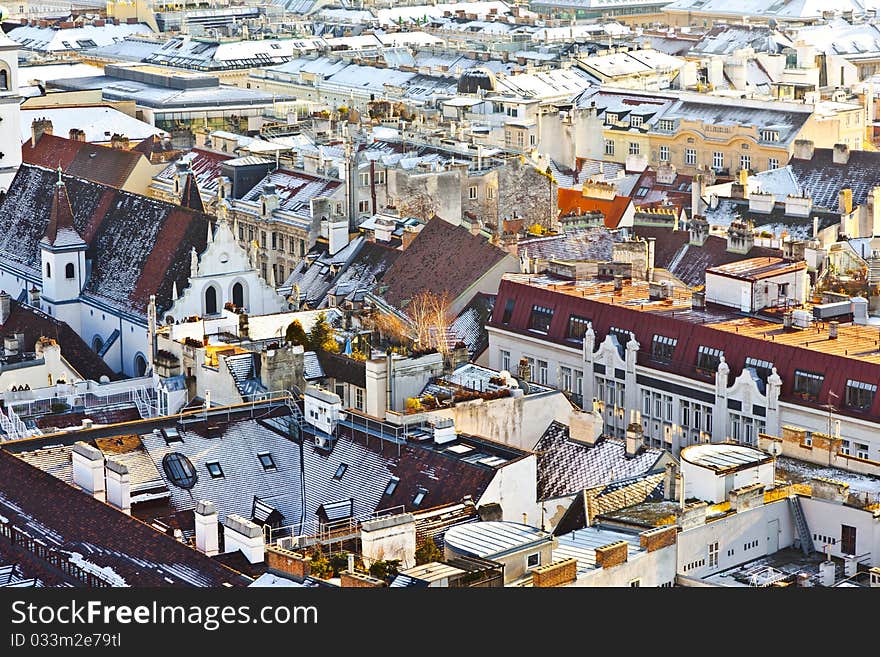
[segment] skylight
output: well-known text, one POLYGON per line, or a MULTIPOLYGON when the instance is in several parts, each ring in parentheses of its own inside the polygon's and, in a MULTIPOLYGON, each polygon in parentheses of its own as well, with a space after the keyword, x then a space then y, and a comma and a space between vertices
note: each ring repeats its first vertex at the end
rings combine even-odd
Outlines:
POLYGON ((266 471, 272 471, 276 470, 276 465, 273 456, 269 453, 257 454, 261 464, 266 471))

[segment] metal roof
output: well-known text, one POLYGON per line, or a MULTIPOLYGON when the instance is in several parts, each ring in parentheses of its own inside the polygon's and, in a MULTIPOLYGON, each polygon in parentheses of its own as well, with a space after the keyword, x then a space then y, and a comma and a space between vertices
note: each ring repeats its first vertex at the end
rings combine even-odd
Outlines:
POLYGON ((743 446, 730 444, 703 444, 689 446, 681 450, 681 459, 689 463, 718 471, 740 468, 752 464, 756 465, 772 460, 771 456, 760 450, 743 446))
POLYGON ((552 535, 539 529, 524 524, 500 521, 484 521, 454 526, 447 531, 444 538, 446 546, 460 553, 485 558, 491 558, 528 548, 534 545, 552 540, 552 535))
POLYGON ((621 541, 628 542, 628 558, 645 551, 640 545, 640 539, 638 535, 605 529, 597 527, 588 527, 558 536, 558 543, 553 552, 553 560, 572 558, 577 561, 577 573, 580 574, 596 568, 596 560, 595 553, 596 549, 621 541))

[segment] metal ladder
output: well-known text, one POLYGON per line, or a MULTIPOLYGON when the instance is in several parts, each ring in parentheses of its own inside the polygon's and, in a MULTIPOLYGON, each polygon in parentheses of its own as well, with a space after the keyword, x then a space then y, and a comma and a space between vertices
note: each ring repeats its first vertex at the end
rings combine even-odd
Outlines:
POLYGON ((804 555, 808 556, 815 551, 813 541, 805 518, 800 500, 798 496, 794 494, 789 496, 788 500, 791 507, 798 533, 801 548, 804 555))

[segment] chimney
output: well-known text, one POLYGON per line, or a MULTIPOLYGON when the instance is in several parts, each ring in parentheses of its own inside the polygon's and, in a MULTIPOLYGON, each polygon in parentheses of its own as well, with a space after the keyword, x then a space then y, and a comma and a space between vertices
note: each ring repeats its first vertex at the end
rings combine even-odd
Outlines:
POLYGON ((128 468, 125 464, 109 459, 105 463, 106 491, 107 502, 123 512, 129 515, 131 514, 131 480, 128 468))
POLYGON ((14 335, 5 335, 4 338, 4 348, 3 350, 4 356, 14 356, 19 354, 19 348, 18 341, 14 335))
POLYGON ((814 155, 814 142, 810 140, 799 139, 794 141, 794 149, 792 157, 793 159, 806 160, 811 160, 814 155))
POLYGON ((706 208, 703 199, 704 191, 704 177, 700 174, 693 176, 691 194, 691 216, 699 215, 703 215, 706 208))
POLYGON ((105 485, 104 458, 102 452, 96 448, 82 441, 78 441, 74 446, 71 454, 74 484, 101 501, 105 501, 105 485))
POLYGON ((850 214, 853 209, 852 203, 853 201, 852 188, 845 188, 839 191, 839 212, 842 214, 850 214))
POLYGON ((666 500, 677 501, 677 492, 676 485, 678 477, 676 464, 672 462, 668 462, 665 467, 664 480, 664 499, 666 500))
POLYGON ((197 504, 194 511, 195 519, 196 549, 208 556, 215 556, 219 551, 219 531, 218 514, 216 508, 212 502, 205 500, 200 500, 197 504))
POLYGON ((76 128, 71 128, 69 131, 69 140, 79 142, 86 142, 86 135, 84 130, 76 128))
POLYGON ((793 311, 785 311, 783 315, 783 329, 789 330, 793 328, 793 311))
POLYGON ((435 444, 443 444, 453 442, 457 437, 454 421, 452 418, 439 418, 433 422, 433 436, 435 444))
POLYGON ((625 453, 627 458, 632 458, 636 456, 643 444, 643 429, 640 423, 634 420, 627 426, 625 442, 625 453))
POLYGON ((263 534, 261 528, 254 523, 237 514, 228 514, 224 524, 224 540, 226 553, 233 552, 240 550, 250 563, 262 563, 265 558, 265 550, 263 534))
POLYGON ((11 313, 11 298, 9 294, 4 291, 0 291, 0 326, 5 325, 9 318, 11 313))
POLYGON ((130 150, 130 141, 128 137, 120 134, 113 134, 111 138, 111 146, 113 149, 124 150, 130 150))
POLYGON ((42 118, 32 120, 32 127, 31 148, 36 147, 37 142, 39 141, 43 134, 53 135, 53 124, 49 119, 42 118))
POLYGON ((569 417, 569 439, 574 442, 580 443, 589 446, 594 446, 602 434, 603 426, 602 418, 595 411, 589 412, 584 411, 572 410, 569 417))
POLYGON ((870 588, 876 588, 880 587, 880 567, 873 567, 869 570, 870 576, 870 588))
POLYGON ((623 275, 614 275, 614 292, 621 292, 623 288, 623 275))
POLYGON ((691 296, 691 305, 692 309, 705 309, 705 291, 694 291, 691 296))
POLYGON ((844 144, 835 144, 833 148, 833 164, 848 164, 850 152, 848 145, 844 144))
POLYGON ((830 321, 829 324, 829 339, 834 340, 838 338, 838 334, 839 322, 837 321, 830 321))
POLYGON ((821 584, 826 587, 830 587, 834 585, 836 567, 834 562, 830 560, 830 559, 819 564, 819 575, 821 584))

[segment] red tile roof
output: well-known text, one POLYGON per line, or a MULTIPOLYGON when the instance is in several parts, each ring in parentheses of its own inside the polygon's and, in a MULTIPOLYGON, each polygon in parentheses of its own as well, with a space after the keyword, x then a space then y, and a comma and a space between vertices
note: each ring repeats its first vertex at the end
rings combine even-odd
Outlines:
POLYGON ((25 163, 54 169, 60 166, 64 173, 118 188, 123 186, 132 172, 144 155, 139 151, 116 149, 81 141, 76 141, 44 133, 34 147, 30 139, 22 145, 22 156, 25 163))
POLYGON ((455 226, 440 218, 433 218, 428 223, 385 273, 380 290, 388 286, 382 295, 391 304, 402 309, 418 292, 425 290, 439 294, 446 292, 452 302, 509 254, 505 251, 491 244, 483 237, 472 235, 466 228, 455 226))
POLYGON ((571 189, 559 188, 558 193, 558 205, 562 216, 596 213, 602 213, 604 220, 604 225, 608 228, 617 228, 631 202, 630 197, 616 196, 612 199, 601 199, 584 197, 581 189, 571 189))

